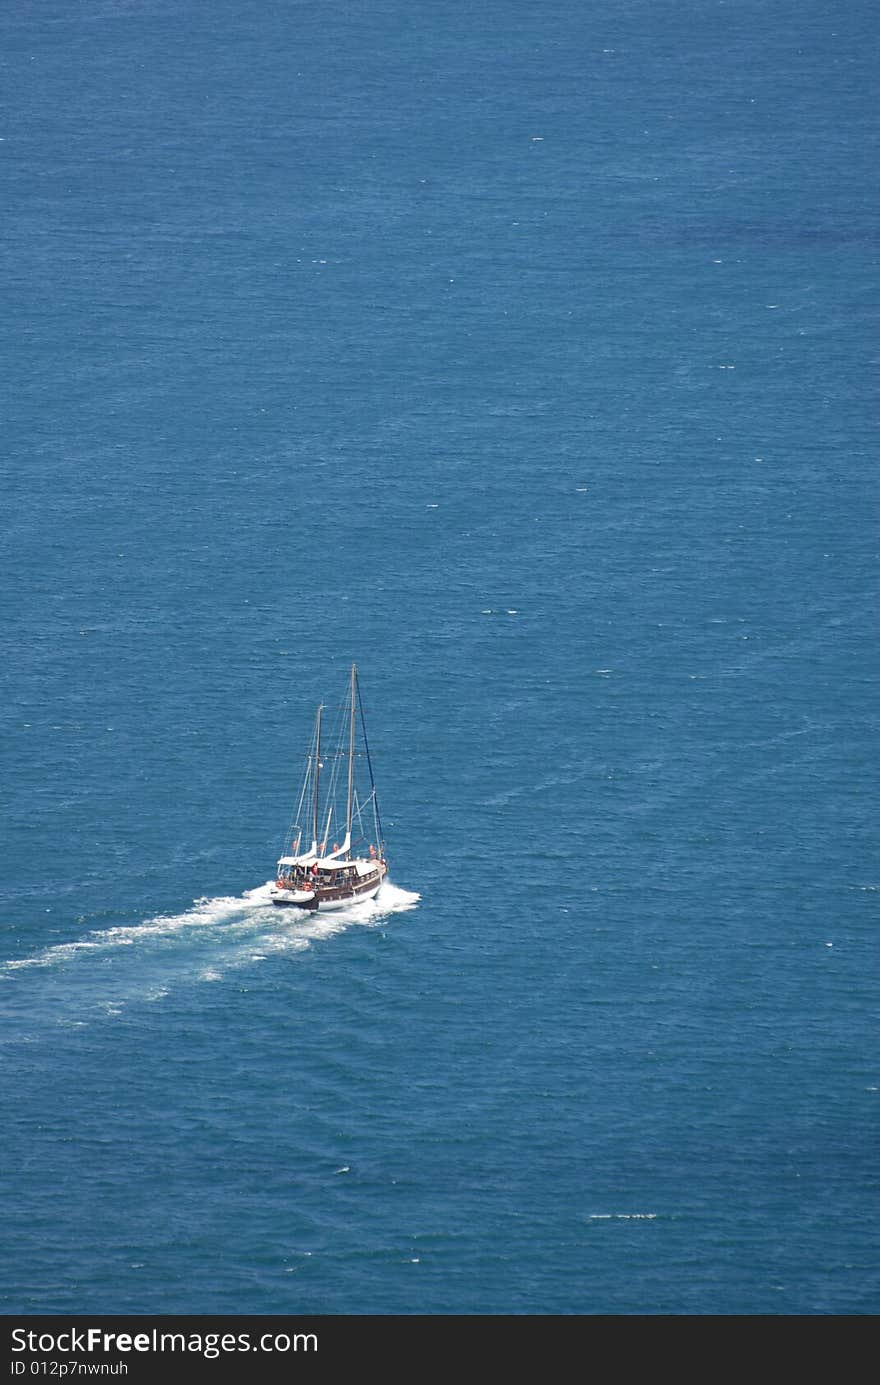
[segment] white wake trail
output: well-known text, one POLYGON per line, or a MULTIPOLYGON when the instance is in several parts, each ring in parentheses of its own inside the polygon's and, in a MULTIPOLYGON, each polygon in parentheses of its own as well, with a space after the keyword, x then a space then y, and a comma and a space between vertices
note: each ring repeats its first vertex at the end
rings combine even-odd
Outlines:
MULTIPOLYGON (((82 939, 50 946, 28 957, 6 960, 2 968, 8 973, 30 968, 49 968, 124 948, 166 943, 171 944, 176 940, 195 941, 203 929, 206 945, 244 944, 249 940, 262 950, 243 954, 238 961, 259 960, 262 953, 305 947, 310 941, 331 936, 355 925, 368 926, 387 915, 415 908, 420 896, 386 881, 376 898, 329 914, 298 914, 291 919, 289 911, 277 909, 270 900, 272 880, 237 895, 194 899, 192 908, 176 915, 156 915, 136 924, 93 930, 82 939)), ((203 979, 219 979, 224 959, 210 958, 203 979)))

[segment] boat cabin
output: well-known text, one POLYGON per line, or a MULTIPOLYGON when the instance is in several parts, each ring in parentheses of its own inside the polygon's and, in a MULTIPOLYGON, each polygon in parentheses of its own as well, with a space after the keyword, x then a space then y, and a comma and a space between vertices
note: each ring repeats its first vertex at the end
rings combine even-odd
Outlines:
POLYGON ((322 858, 310 853, 297 857, 282 857, 278 863, 277 885, 281 888, 296 890, 313 890, 319 887, 337 888, 355 884, 376 870, 375 862, 358 860, 339 860, 328 857, 322 858))

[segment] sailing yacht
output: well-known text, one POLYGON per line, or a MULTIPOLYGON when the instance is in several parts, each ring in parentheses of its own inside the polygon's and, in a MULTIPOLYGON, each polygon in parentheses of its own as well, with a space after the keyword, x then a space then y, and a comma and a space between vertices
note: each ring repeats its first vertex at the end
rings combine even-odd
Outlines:
POLYGON ((334 910, 376 896, 388 871, 356 665, 352 664, 347 698, 336 734, 336 748, 328 756, 322 749, 323 705, 319 705, 294 822, 284 839, 291 847, 277 862, 277 877, 270 891, 273 904, 308 911, 334 910), (361 759, 360 742, 370 779, 362 798, 357 785, 356 763, 361 759), (300 854, 305 831, 301 820, 307 812, 309 848, 300 854), (328 852, 330 837, 344 829, 341 843, 335 841, 328 852), (368 833, 373 837, 363 854, 356 854, 367 842, 368 833))

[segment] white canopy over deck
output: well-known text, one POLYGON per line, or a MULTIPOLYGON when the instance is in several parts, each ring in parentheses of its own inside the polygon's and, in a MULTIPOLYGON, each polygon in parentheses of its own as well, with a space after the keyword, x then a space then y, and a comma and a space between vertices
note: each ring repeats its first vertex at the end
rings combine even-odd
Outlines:
POLYGON ((334 857, 320 858, 311 853, 296 857, 283 857, 279 859, 278 864, 279 869, 284 866, 300 867, 309 868, 313 865, 317 865, 318 870, 332 872, 347 869, 354 868, 358 876, 368 875, 378 866, 378 860, 353 859, 349 860, 339 860, 334 857))

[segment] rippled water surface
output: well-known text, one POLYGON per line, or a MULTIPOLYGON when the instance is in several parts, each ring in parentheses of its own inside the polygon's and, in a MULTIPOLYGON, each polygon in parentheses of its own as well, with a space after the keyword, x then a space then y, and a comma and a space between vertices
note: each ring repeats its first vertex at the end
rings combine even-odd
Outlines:
POLYGON ((4 380, 0 1013, 5 1187, 0 1309, 7 1313, 861 1314, 877 1312, 876 840, 875 479, 870 364, 876 352, 876 147, 872 7, 779 2, 455 5, 181 4, 168 0, 10 6, 0 18, 7 101, 0 143, 6 238, 4 380), (272 908, 267 895, 319 698, 331 704, 358 661, 392 874, 375 902, 315 919, 272 908))

